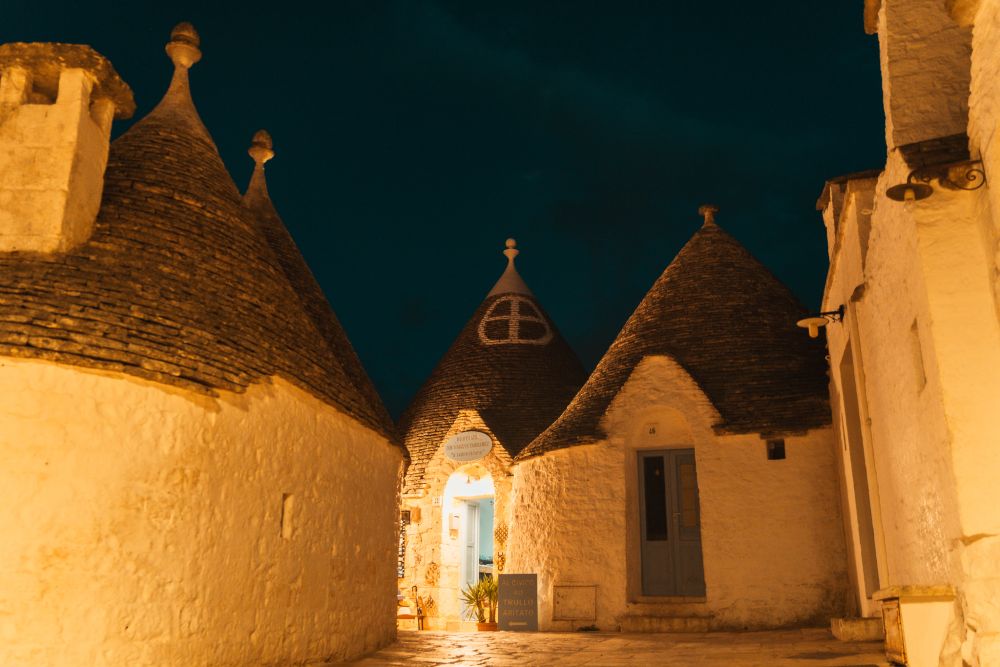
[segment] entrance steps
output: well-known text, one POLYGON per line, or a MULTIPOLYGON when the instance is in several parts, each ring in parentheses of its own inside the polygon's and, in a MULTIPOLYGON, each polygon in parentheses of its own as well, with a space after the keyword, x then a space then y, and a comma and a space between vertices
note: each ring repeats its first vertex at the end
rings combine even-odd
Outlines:
POLYGON ((678 598, 678 601, 670 601, 650 603, 646 602, 632 603, 628 604, 626 613, 618 618, 622 632, 647 633, 669 632, 682 633, 695 633, 708 632, 713 618, 705 609, 704 602, 691 602, 689 598, 678 598))

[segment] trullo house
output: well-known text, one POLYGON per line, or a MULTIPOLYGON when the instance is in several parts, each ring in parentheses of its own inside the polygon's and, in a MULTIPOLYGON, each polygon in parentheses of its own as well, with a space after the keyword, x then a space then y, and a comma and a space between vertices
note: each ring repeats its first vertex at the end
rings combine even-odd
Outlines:
POLYGON ((794 326, 805 312, 789 290, 714 220, 715 208, 703 207, 705 221, 647 293, 566 411, 515 457, 510 495, 511 532, 507 550, 507 571, 538 573, 540 628, 569 629, 595 625, 604 630, 651 631, 760 628, 828 623, 831 616, 842 615, 846 596, 845 551, 823 347, 794 326))
POLYGON ((85 45, 12 43, 0 46, 0 464, 0 665, 150 665, 293 664, 351 658, 393 640, 397 491, 404 453, 393 442, 393 426, 339 324, 268 198, 262 164, 273 154, 268 135, 259 133, 250 152, 258 163, 252 185, 242 199, 192 101, 187 70, 201 58, 198 35, 188 23, 176 27, 166 48, 175 68, 169 89, 157 108, 110 144, 111 121, 134 113, 132 93, 105 58, 85 45))
POLYGON ((405 595, 413 595, 413 586, 424 604, 426 628, 460 629, 464 612, 459 596, 461 588, 485 575, 507 572, 507 546, 519 527, 511 505, 511 462, 525 446, 557 417, 586 378, 580 362, 515 268, 515 240, 509 239, 504 253, 508 259, 507 267, 406 410, 400 421, 400 432, 411 458, 403 488, 403 527, 401 537, 400 587, 405 595))

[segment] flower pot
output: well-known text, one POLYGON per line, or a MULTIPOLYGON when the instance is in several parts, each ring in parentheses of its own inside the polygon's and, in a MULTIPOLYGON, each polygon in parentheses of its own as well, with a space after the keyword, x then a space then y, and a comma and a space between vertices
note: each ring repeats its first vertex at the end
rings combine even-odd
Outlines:
POLYGON ((496 631, 498 626, 496 622, 477 622, 477 631, 496 631))

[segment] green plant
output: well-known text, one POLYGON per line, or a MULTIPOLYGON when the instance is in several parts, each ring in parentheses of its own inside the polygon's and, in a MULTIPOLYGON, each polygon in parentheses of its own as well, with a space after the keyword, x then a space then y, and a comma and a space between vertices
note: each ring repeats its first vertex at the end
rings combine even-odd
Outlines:
POLYGON ((491 574, 479 582, 489 613, 489 623, 496 623, 498 600, 498 584, 496 579, 491 574))
POLYGON ((497 581, 491 576, 487 576, 473 584, 468 584, 459 592, 466 609, 466 617, 475 620, 480 623, 490 622, 495 624, 496 620, 498 593, 497 581))
POLYGON ((460 592, 460 596, 465 606, 466 619, 474 619, 481 623, 485 622, 484 601, 482 590, 481 581, 474 584, 467 584, 460 592))

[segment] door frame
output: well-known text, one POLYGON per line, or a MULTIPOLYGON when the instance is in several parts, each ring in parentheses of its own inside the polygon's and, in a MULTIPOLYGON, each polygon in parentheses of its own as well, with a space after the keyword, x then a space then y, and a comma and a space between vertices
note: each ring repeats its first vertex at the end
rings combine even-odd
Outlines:
POLYGON ((463 499, 462 524, 460 535, 462 554, 460 570, 460 589, 478 579, 479 574, 478 567, 480 544, 480 498, 463 499), (472 562, 470 564, 468 549, 473 546, 472 562))
MULTIPOLYGON (((662 456, 665 461, 670 461, 675 453, 682 452, 689 453, 694 461, 696 481, 698 477, 696 448, 690 444, 631 449, 628 458, 629 480, 626 507, 630 515, 628 523, 628 537, 626 541, 628 577, 628 599, 635 602, 673 600, 691 602, 702 602, 706 600, 705 593, 687 595, 677 592, 659 595, 646 593, 644 587, 643 537, 646 523, 645 512, 644 463, 645 457, 662 456)), ((676 467, 668 463, 665 467, 664 474, 673 478, 666 481, 668 535, 671 542, 671 561, 679 550, 673 541, 679 539, 679 523, 674 505, 677 493, 676 467)), ((701 563, 703 589, 707 586, 704 570, 704 538, 701 528, 701 501, 700 484, 698 484, 698 553, 701 563)), ((678 570, 677 563, 672 562, 675 576, 678 570)))

